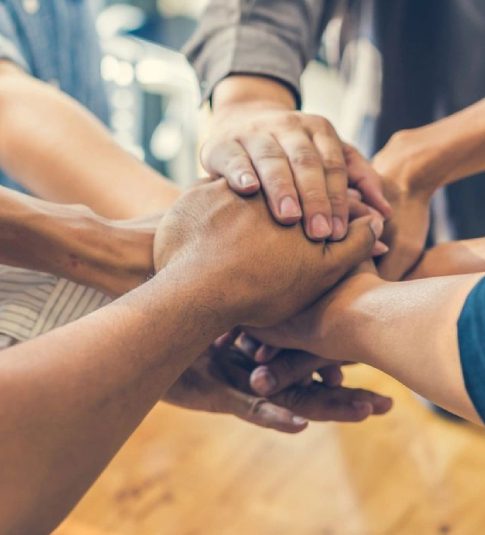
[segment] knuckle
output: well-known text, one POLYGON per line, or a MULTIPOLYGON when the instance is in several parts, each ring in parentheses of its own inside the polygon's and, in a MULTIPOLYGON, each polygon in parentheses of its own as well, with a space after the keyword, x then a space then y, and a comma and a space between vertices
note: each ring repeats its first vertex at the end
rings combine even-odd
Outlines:
POLYGON ((281 174, 273 172, 272 173, 264 175, 262 181, 264 182, 265 186, 275 191, 287 190, 290 184, 287 178, 281 174))
POLYGON ((315 129, 321 131, 325 133, 330 133, 334 130, 330 122, 324 117, 317 115, 311 115, 310 114, 309 119, 315 129))
POLYGON ((296 409, 304 406, 307 398, 306 392, 304 388, 295 386, 286 390, 282 394, 282 401, 284 405, 288 408, 292 409, 296 409))
POLYGON ((328 197, 333 209, 338 209, 342 210, 347 208, 348 204, 348 200, 345 194, 338 192, 329 192, 328 197))
POLYGON ((265 409, 267 402, 264 398, 252 398, 249 404, 247 412, 247 417, 258 424, 259 426, 266 427, 270 427, 270 423, 266 415, 266 411, 265 409))
POLYGON ((269 140, 265 140, 259 142, 255 150, 255 155, 258 160, 268 160, 281 159, 285 157, 283 152, 276 142, 269 140))
POLYGON ((317 152, 308 148, 298 148, 290 157, 290 162, 293 167, 297 168, 306 167, 306 168, 310 167, 314 168, 322 166, 322 162, 317 152))
POLYGON ((325 192, 323 185, 319 187, 315 185, 304 187, 302 191, 302 195, 304 202, 308 207, 308 204, 328 205, 328 198, 325 192))
POLYGON ((347 174, 347 168, 344 161, 336 155, 324 156, 323 159, 323 163, 326 173, 347 174))
POLYGON ((284 127, 294 129, 301 127, 302 122, 301 117, 301 113, 299 112, 293 112, 286 114, 284 117, 284 127))

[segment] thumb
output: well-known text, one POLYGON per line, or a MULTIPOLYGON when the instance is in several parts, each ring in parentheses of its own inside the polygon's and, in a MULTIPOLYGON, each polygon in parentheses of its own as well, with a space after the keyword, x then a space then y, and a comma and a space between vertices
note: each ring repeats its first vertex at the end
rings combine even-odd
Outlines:
POLYGON ((358 266, 364 261, 371 258, 373 249, 383 230, 383 223, 381 219, 370 217, 358 218, 350 224, 348 233, 346 238, 339 242, 332 242, 325 246, 325 256, 329 261, 324 268, 331 279, 331 284, 335 284, 350 271, 358 266))

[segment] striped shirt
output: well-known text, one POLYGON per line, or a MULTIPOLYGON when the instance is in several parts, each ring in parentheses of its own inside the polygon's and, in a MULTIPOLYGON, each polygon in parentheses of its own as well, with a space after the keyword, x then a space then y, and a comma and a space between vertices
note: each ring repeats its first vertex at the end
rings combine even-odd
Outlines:
POLYGON ((25 341, 47 332, 55 328, 71 322, 109 303, 110 299, 101 292, 52 275, 43 273, 0 265, 0 335, 4 335, 17 341, 25 341))
MULTIPOLYGON (((105 123, 109 123, 109 109, 107 97, 100 71, 100 50, 90 0, 44 0, 34 3, 15 0, 0 0, 0 59, 12 62, 37 79, 52 83, 84 106, 105 123)), ((109 302, 108 298, 100 292, 47 274, 12 268, 0 265, 0 349, 8 346, 15 341, 24 341, 75 320, 109 302)), ((0 169, 0 184, 22 190, 21 186, 2 174, 0 169)), ((94 161, 85 165, 95 165, 94 161)))

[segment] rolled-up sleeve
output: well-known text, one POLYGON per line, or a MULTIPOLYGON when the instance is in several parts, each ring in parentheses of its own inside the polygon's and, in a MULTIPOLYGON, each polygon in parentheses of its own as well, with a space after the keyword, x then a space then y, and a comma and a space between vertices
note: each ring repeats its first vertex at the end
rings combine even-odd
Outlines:
POLYGON ((194 35, 185 48, 186 55, 196 71, 200 81, 204 98, 210 97, 217 82, 232 74, 249 74, 266 76, 277 79, 287 85, 299 100, 300 90, 300 77, 308 62, 315 57, 319 47, 323 30, 332 12, 335 2, 327 0, 211 0, 194 35))
POLYGON ((0 3, 0 60, 7 60, 14 63, 27 72, 30 70, 26 59, 22 51, 15 24, 7 7, 0 3))

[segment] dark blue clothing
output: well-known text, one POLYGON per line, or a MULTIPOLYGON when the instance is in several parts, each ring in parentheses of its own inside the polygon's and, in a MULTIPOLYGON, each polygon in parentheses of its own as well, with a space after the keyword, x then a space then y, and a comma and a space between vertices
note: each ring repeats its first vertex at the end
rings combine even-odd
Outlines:
POLYGON ((466 389, 481 419, 485 422, 485 278, 482 278, 469 295, 465 303, 458 322, 458 336, 461 362, 466 389))

